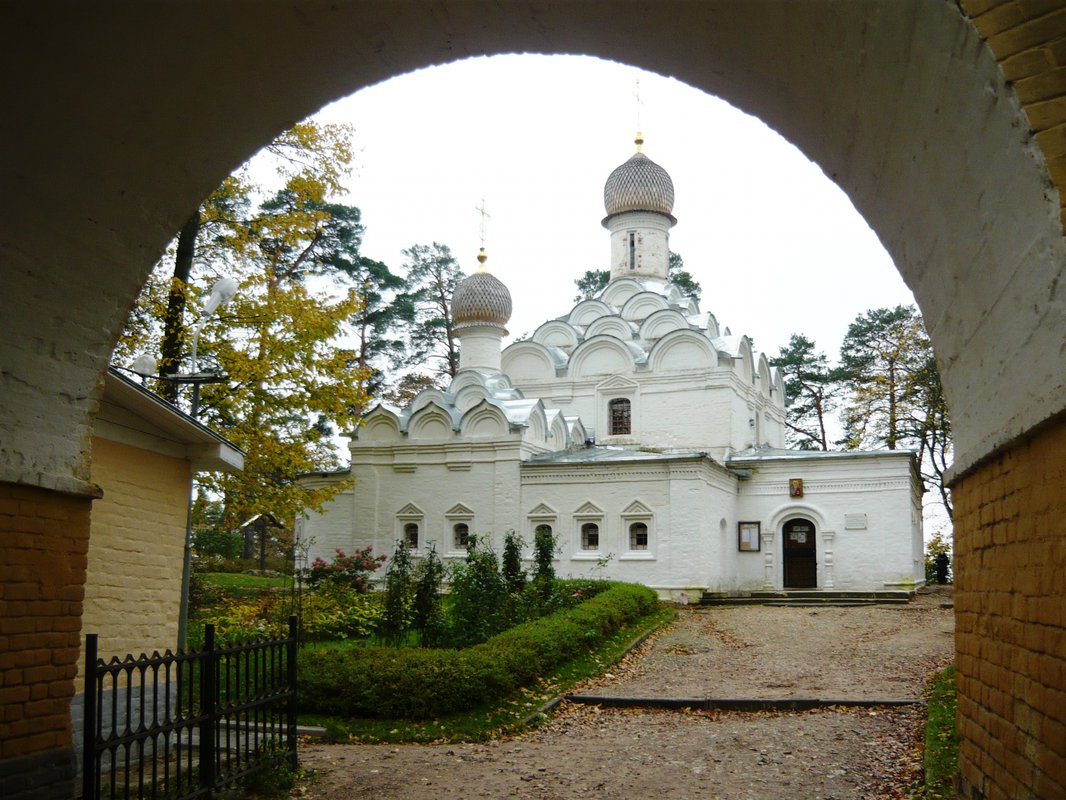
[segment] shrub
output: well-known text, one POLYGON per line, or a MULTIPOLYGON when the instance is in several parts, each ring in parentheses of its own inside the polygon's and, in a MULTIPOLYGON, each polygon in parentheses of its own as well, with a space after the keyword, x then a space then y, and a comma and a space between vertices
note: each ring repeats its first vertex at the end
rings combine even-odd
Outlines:
POLYGON ((658 603, 655 593, 646 587, 629 584, 608 584, 609 588, 573 608, 514 627, 478 645, 463 650, 445 649, 398 649, 375 647, 302 651, 300 658, 300 696, 307 711, 346 716, 368 716, 425 719, 476 707, 506 695, 593 646, 624 625, 652 611, 658 603))
POLYGON ((352 638, 367 638, 375 632, 384 614, 379 595, 361 593, 349 587, 327 583, 303 597, 301 621, 303 639, 310 641, 341 640, 352 638))
POLYGON ((411 624, 414 595, 414 587, 412 579, 412 565, 409 550, 403 540, 396 540, 394 553, 389 563, 386 575, 384 597, 384 613, 377 630, 385 639, 397 646, 401 643, 411 624))
POLYGON ((365 593, 370 591, 371 585, 369 576, 386 560, 386 556, 373 556, 372 547, 368 546, 349 555, 339 548, 335 550, 336 555, 331 562, 327 562, 320 557, 316 557, 307 575, 309 585, 313 588, 320 586, 323 582, 328 581, 341 585, 349 586, 357 591, 365 593))
POLYGON ((472 536, 469 540, 467 556, 464 563, 456 565, 452 570, 451 593, 453 600, 451 612, 451 643, 460 647, 469 646, 484 641, 508 625, 508 594, 506 584, 501 574, 495 553, 481 545, 477 537, 472 536))
POLYGON ((521 563, 522 540, 513 530, 506 533, 502 562, 502 569, 508 592, 513 595, 521 595, 526 585, 526 575, 521 563))
POLYGON ((423 647, 436 647, 443 643, 447 625, 444 613, 441 595, 441 588, 445 573, 445 569, 436 553, 435 547, 431 547, 425 558, 419 563, 415 571, 415 587, 413 609, 413 626, 420 636, 420 642, 423 647))

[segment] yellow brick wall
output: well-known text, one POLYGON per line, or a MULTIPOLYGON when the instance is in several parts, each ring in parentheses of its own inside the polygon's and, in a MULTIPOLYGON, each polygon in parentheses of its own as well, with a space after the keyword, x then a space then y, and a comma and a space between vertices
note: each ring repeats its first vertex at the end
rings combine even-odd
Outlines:
POLYGON ((90 498, 71 496, 23 485, 0 483, 0 762, 71 747, 70 708, 79 651, 79 633, 89 536, 90 498))
POLYGON ((97 438, 93 442, 92 480, 103 489, 104 497, 93 504, 87 578, 82 628, 85 633, 99 633, 99 654, 104 658, 175 648, 190 475, 189 462, 97 438))
POLYGON ((1066 418, 982 466, 955 486, 956 644, 962 798, 1066 798, 1066 418))
POLYGON ((1052 179, 1058 187, 1063 221, 1066 226, 1066 193, 1064 183, 1066 176, 1066 5, 1060 0, 962 0, 961 4, 999 62, 1005 77, 1011 83, 1028 117, 1037 142, 1044 154, 1052 179))

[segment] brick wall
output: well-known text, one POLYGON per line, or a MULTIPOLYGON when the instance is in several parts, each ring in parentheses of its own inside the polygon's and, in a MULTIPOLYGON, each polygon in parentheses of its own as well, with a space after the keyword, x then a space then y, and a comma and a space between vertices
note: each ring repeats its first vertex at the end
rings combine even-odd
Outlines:
POLYGON ((103 489, 104 495, 92 505, 92 546, 89 554, 83 625, 84 631, 99 634, 99 655, 104 658, 175 648, 189 491, 190 465, 186 460, 95 437, 93 441, 92 480, 103 489))
POLYGON ((976 470, 955 486, 956 629, 961 789, 962 798, 1066 798, 1066 519, 1066 417, 976 470))
POLYGON ((0 482, 0 777, 5 787, 4 797, 18 796, 18 787, 26 781, 34 797, 51 797, 47 783, 40 783, 42 773, 63 784, 73 778, 56 765, 72 765, 69 712, 79 653, 80 626, 89 536, 90 498, 68 495, 28 486, 0 482))
POLYGON ((1046 160, 1051 177, 1059 188, 1059 198, 1063 221, 1066 225, 1066 193, 1063 189, 1066 178, 1066 8, 1060 0, 962 0, 962 5, 998 60, 1006 79, 1010 81, 1023 106, 1046 160))

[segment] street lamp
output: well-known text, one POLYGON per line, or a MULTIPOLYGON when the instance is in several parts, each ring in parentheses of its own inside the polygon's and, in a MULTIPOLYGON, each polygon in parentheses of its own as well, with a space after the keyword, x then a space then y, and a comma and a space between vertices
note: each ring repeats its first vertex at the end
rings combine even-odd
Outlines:
MULTIPOLYGON (((191 352, 190 373, 159 375, 156 359, 147 354, 141 354, 134 360, 133 371, 142 376, 142 381, 149 377, 173 383, 192 385, 192 397, 190 415, 195 421, 198 417, 200 400, 200 388, 203 384, 224 382, 228 377, 215 373, 198 372, 198 341, 203 326, 212 315, 235 296, 238 286, 234 279, 225 277, 216 282, 201 309, 194 331, 191 352)), ((195 497, 191 474, 185 537, 177 641, 178 649, 184 649, 186 642, 191 571, 192 537, 192 515, 195 497)))

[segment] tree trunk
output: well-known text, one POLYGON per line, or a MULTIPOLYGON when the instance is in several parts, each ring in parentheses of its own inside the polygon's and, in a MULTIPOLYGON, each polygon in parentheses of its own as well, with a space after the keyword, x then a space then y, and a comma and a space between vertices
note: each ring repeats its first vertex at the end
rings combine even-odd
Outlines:
MULTIPOLYGON (((161 344, 160 375, 172 375, 179 372, 185 336, 183 318, 185 307, 185 293, 184 288, 188 281, 194 259, 196 239, 200 225, 200 211, 199 206, 180 231, 178 239, 174 270, 164 322, 164 336, 161 344)), ((171 403, 177 402, 179 384, 161 381, 160 394, 171 403)))

